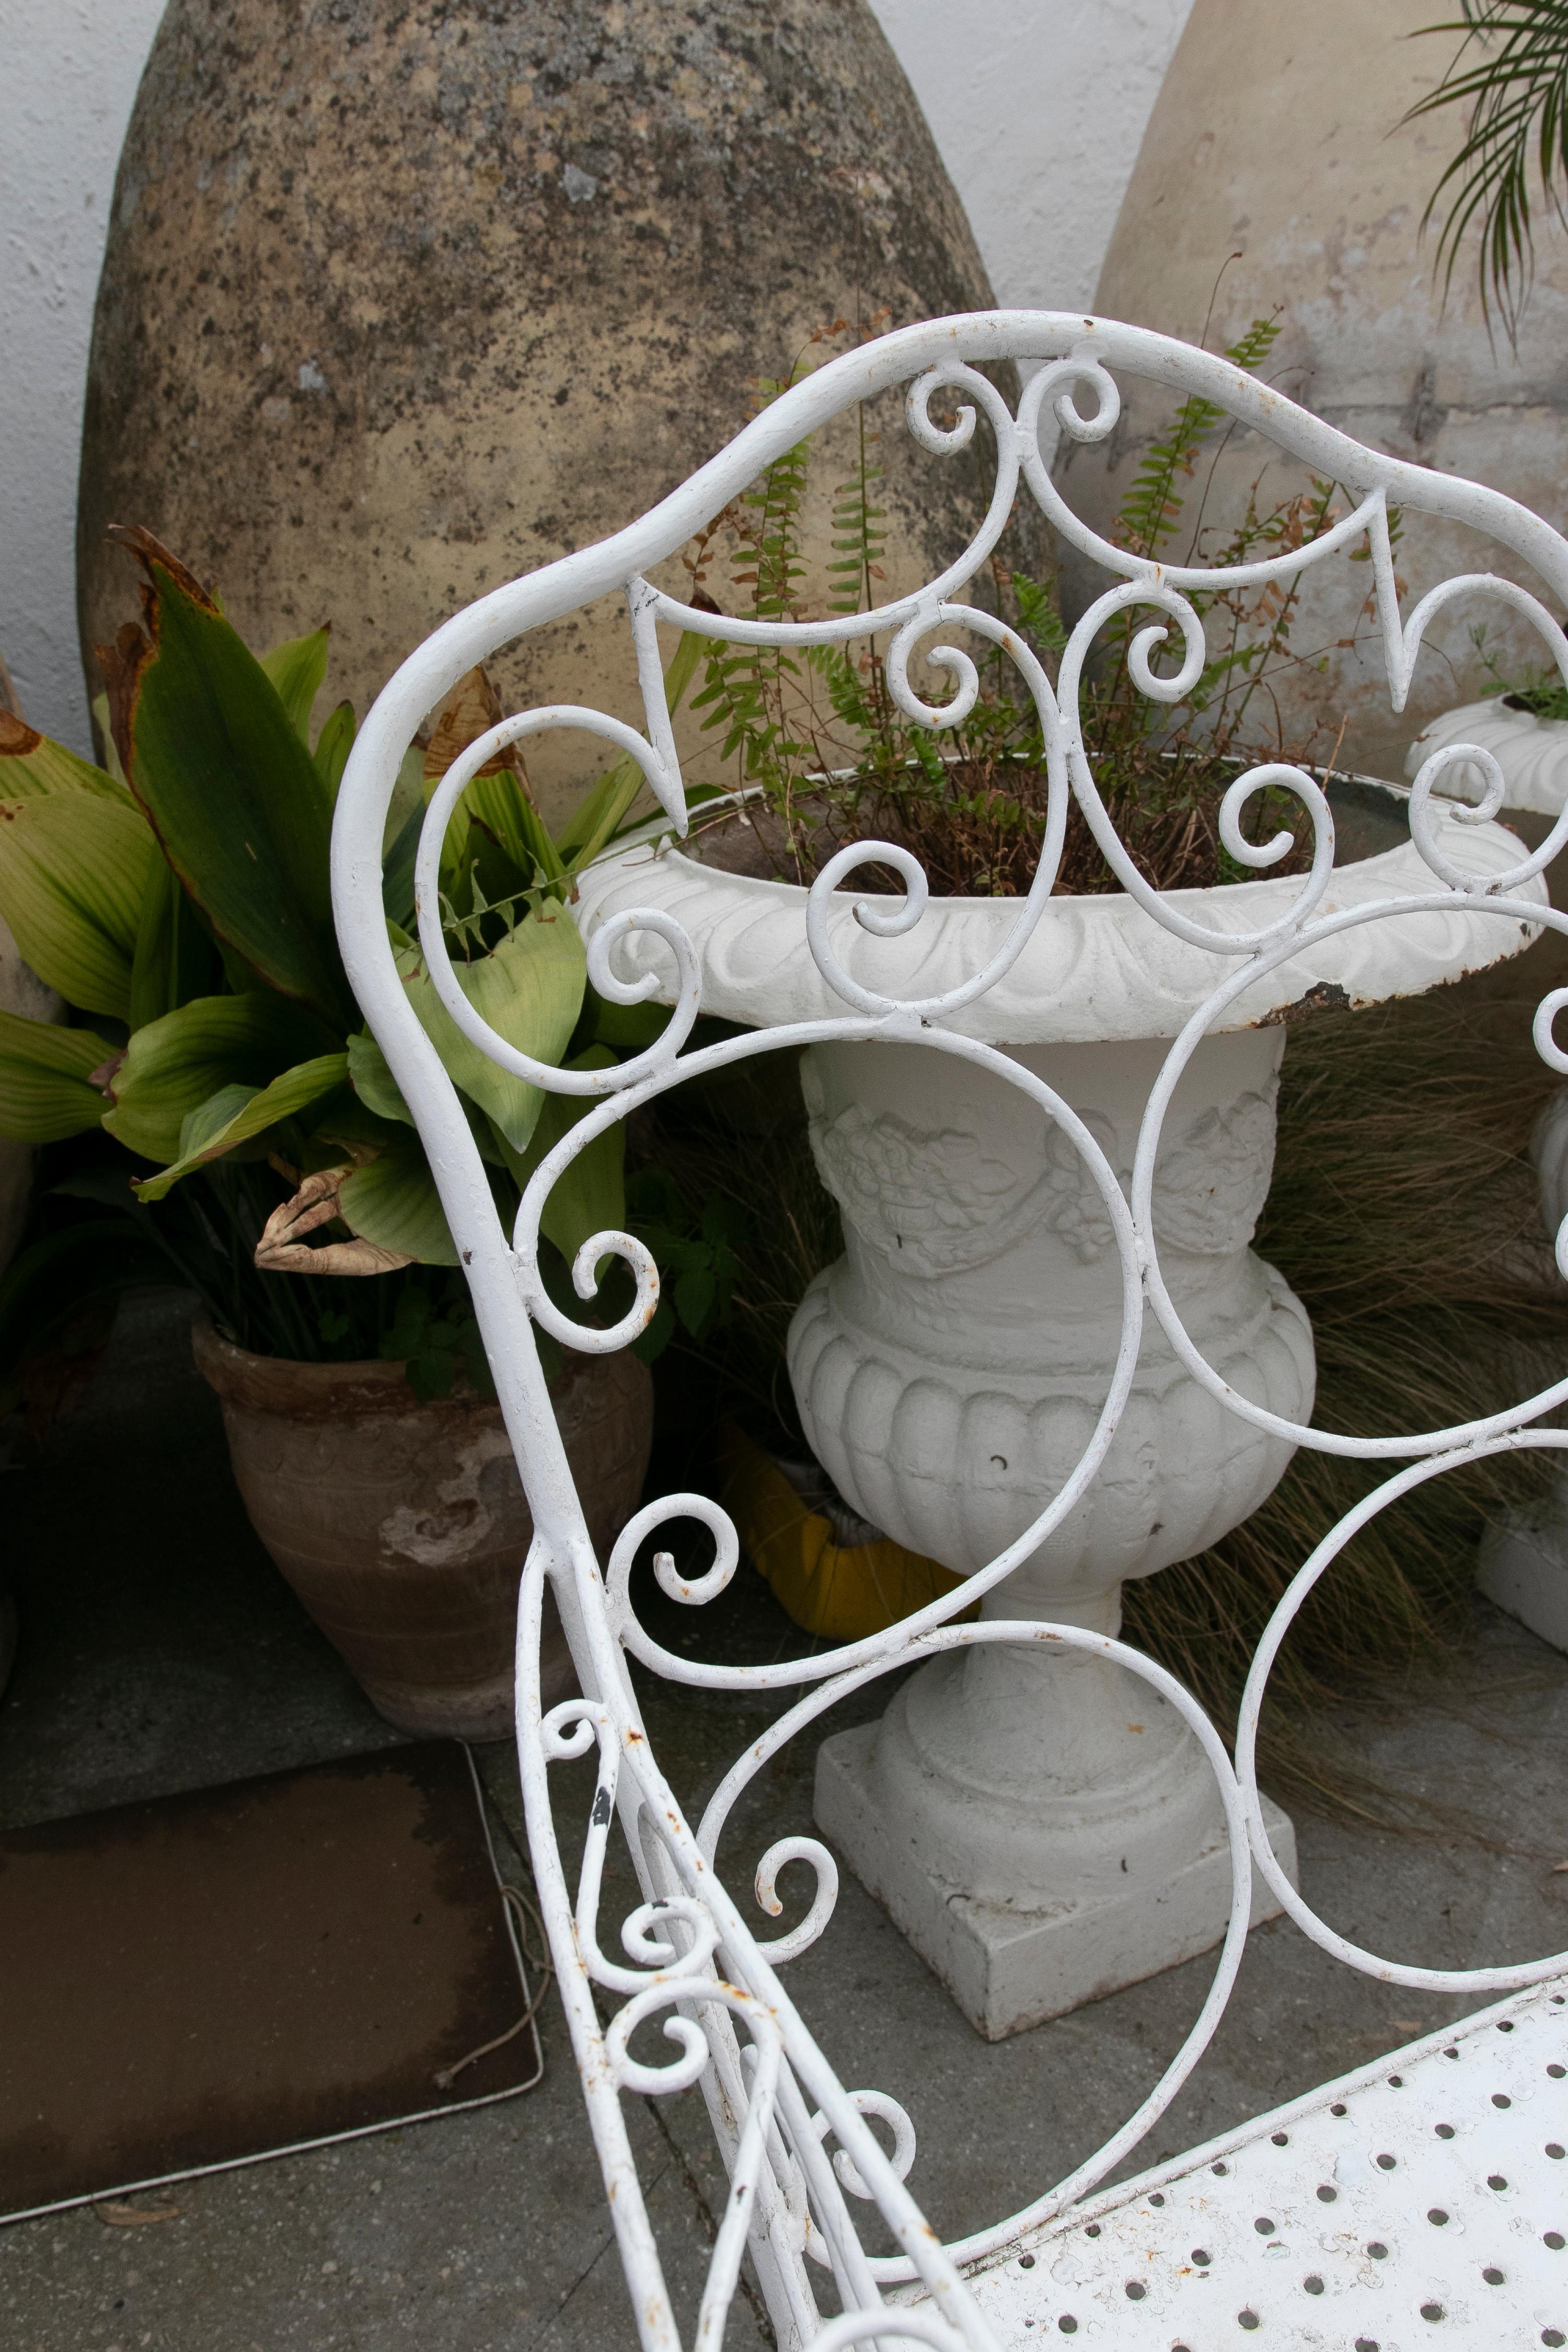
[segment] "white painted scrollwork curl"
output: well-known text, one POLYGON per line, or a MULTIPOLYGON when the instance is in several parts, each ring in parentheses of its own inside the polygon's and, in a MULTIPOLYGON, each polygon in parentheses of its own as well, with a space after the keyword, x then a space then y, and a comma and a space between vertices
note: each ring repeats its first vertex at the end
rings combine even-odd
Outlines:
MULTIPOLYGON (((1508 896, 1546 869, 1568 845, 1568 806, 1560 814, 1544 841, 1531 853, 1501 872, 1480 878, 1447 856, 1436 840, 1431 798, 1439 777, 1450 768, 1468 765, 1480 771, 1485 787, 1481 803, 1445 803, 1446 809, 1456 823, 1473 825, 1494 819, 1504 805, 1505 780, 1494 755, 1479 746, 1455 743, 1439 748, 1423 762, 1411 791, 1410 819, 1412 835, 1426 863, 1450 888, 1468 896, 1508 896)), ((1568 686, 1568 636, 1539 600, 1513 583, 1491 575, 1473 574, 1445 581, 1421 599, 1400 634, 1394 605, 1390 657, 1391 675, 1401 682, 1394 707, 1400 707, 1429 620, 1450 603, 1480 595, 1521 612, 1539 635, 1564 686, 1568 686)))
POLYGON ((571 1138, 544 1161, 524 1194, 517 1223, 521 1232, 527 1211, 533 1213, 525 1236, 515 1242, 518 1282, 534 1320, 560 1342, 583 1353, 614 1353, 641 1335, 652 1321, 659 1298, 658 1268, 650 1252, 637 1237, 616 1228, 599 1233, 582 1244, 573 1261, 572 1279, 576 1295, 586 1302, 595 1297, 600 1286, 599 1268, 605 1257, 618 1259, 631 1272, 637 1287, 634 1303, 618 1320, 606 1326, 581 1325, 556 1307, 540 1277, 537 1262, 538 1213, 555 1177, 589 1139, 571 1138))
POLYGON ((734 1525, 719 1502, 697 1491, 669 1493, 643 1507, 627 1521, 613 1548, 605 1582, 612 1622, 619 1632, 633 1621, 629 1597, 629 1579, 636 1556, 645 1539, 657 1529, 686 1518, 705 1527, 714 1538, 715 1559, 702 1576, 689 1580, 679 1576, 671 1552, 662 1549, 653 1558, 656 1580, 668 1597, 687 1605, 700 1605, 720 1595, 730 1583, 739 1560, 740 1546, 734 1525))
MULTIPOLYGON (((919 636, 939 624, 955 624, 995 643, 1019 670, 1039 718, 1045 748, 1047 782, 1047 820, 1031 886, 1003 943, 982 969, 966 981, 938 994, 919 998, 896 998, 865 985, 847 971, 832 946, 827 901, 839 884, 863 865, 879 864, 897 872, 905 886, 902 899, 890 904, 870 897, 855 902, 858 925, 876 937, 900 937, 917 927, 929 904, 929 884, 917 858, 899 845, 871 841, 847 845, 828 860, 815 879, 806 900, 806 933, 812 957, 830 988, 845 1002, 868 1013, 899 1014, 927 1025, 952 1015, 987 992, 1014 966, 1041 920, 1059 868, 1068 811, 1068 735, 1050 681, 1033 649, 1008 625, 979 607, 943 604, 915 614, 895 645, 900 651, 900 690, 908 714, 933 726, 951 725, 953 705, 923 706, 907 684, 907 660, 919 636)), ((966 666, 963 676, 978 679, 972 659, 956 647, 932 649, 966 666)))
MULTIPOLYGON (((917 2130, 903 2105, 889 2095, 876 2090, 855 2090, 846 2095, 859 2113, 887 2123, 893 2133, 893 2145, 888 2159, 900 2180, 907 2178, 917 2155, 917 2130)), ((865 2183, 847 2154, 841 2149, 834 2157, 834 2170, 850 2194, 868 2201, 876 2193, 865 2183)), ((812 2127, 820 2138, 826 2138, 833 2129, 831 2119, 820 2110, 812 2118, 812 2127)))
POLYGON ((972 656, 961 646, 941 644, 928 647, 923 657, 930 667, 948 672, 956 681, 952 696, 942 704, 926 703, 913 689, 909 677, 909 659, 920 639, 943 617, 941 610, 918 613, 896 634, 889 648, 886 672, 889 688, 896 705, 915 722, 937 730, 959 726, 971 715, 980 693, 980 671, 972 656))
POLYGON ((794 1929, 772 1939, 759 1939, 755 1947, 774 1967, 795 1958, 816 1942, 830 1921, 837 1901, 839 1883, 837 1863, 819 1839, 796 1835, 776 1841, 759 1860, 753 1886, 759 1906, 773 1917, 782 1915, 784 1906, 776 1891, 778 1873, 788 1862, 806 1862, 816 1874, 813 1898, 805 1915, 794 1929))
POLYGON ((1046 470, 1038 442, 1040 414, 1047 402, 1062 432, 1073 442, 1090 446, 1108 439, 1121 418, 1121 407, 1120 389, 1113 376, 1100 360, 1086 355, 1060 359, 1037 371, 1024 389, 1017 419, 1023 451, 1023 464, 1032 488, 1037 473, 1044 478, 1046 470), (1087 415, 1078 407, 1074 394, 1084 388, 1094 391, 1096 408, 1087 415))
POLYGON ((1061 660, 1057 692, 1064 713, 1072 713, 1071 786, 1100 850, 1122 887, 1161 927, 1190 943, 1226 955, 1258 955, 1299 932, 1324 895, 1333 865, 1334 832, 1331 813, 1322 790, 1302 768, 1274 761, 1243 774, 1228 789, 1222 805, 1222 838, 1233 854, 1252 866, 1273 863, 1291 846, 1291 835, 1279 835, 1263 857, 1238 832, 1239 813, 1250 794, 1268 784, 1289 790, 1301 801, 1313 826, 1313 864, 1295 901, 1274 923, 1254 931, 1222 931, 1181 913, 1146 879, 1126 849, 1106 808, 1083 747, 1077 717, 1084 667, 1094 639, 1115 614, 1141 604, 1152 604, 1175 621, 1182 632, 1183 659, 1177 670, 1162 677, 1150 663, 1169 632, 1156 624, 1135 633, 1129 649, 1129 663, 1142 691, 1157 700, 1174 701, 1192 692, 1202 674, 1207 648, 1200 618, 1186 598, 1161 579, 1139 577, 1110 587, 1089 607, 1075 625, 1061 660))
POLYGON ((651 1253, 639 1238, 620 1229, 608 1229, 590 1236, 578 1248, 570 1269, 576 1296, 587 1303, 599 1295, 602 1263, 614 1258, 626 1266, 636 1284, 633 1303, 616 1321, 605 1326, 580 1324, 559 1307, 545 1286, 539 1265, 541 1219, 552 1189, 572 1162, 600 1133, 625 1115, 628 1099, 624 1091, 580 1118, 542 1159, 524 1186, 512 1228, 514 1279, 533 1319, 561 1343, 584 1353, 611 1354, 638 1338, 652 1321, 659 1302, 659 1272, 651 1253))
POLYGON ((625 981, 613 969, 613 950, 629 935, 643 929, 663 938, 677 961, 678 984, 672 1016, 656 1043, 644 1053, 600 1070, 570 1070, 536 1059, 512 1045, 482 1018, 460 986, 447 950, 441 911, 440 863, 447 825, 466 789, 498 751, 546 729, 574 727, 601 736, 634 760, 679 831, 685 831, 685 803, 679 774, 671 772, 644 738, 624 723, 584 707, 559 705, 512 716, 489 730, 453 761, 431 797, 420 832, 416 865, 416 918, 431 983, 454 1023, 477 1048, 508 1074, 548 1091, 596 1097, 623 1089, 672 1063, 695 1023, 701 995, 700 965, 690 940, 663 909, 624 910, 604 925, 588 950, 588 975, 600 992, 623 1006, 644 1003, 658 983, 645 977, 625 981))
POLYGON ((542 1725, 542 1743, 546 1761, 578 1760, 598 1741, 609 1736, 609 1719, 605 1710, 584 1698, 577 1697, 561 1703, 544 1717, 542 1725))
POLYGON ((680 2055, 658 2065, 630 2057, 629 2040, 640 2025, 680 1998, 689 1998, 689 1988, 658 1983, 635 1997, 615 2016, 605 2039, 615 2079, 619 2087, 650 2096, 670 2095, 693 2087, 710 2063, 710 2053, 706 2036, 698 2021, 679 2014, 666 2016, 661 2031, 666 2038, 677 2043, 680 2055))

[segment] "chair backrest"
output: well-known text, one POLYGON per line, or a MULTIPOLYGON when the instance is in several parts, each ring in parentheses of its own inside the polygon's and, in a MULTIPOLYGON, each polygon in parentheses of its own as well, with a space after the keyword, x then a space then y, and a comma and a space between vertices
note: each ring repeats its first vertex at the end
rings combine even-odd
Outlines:
MULTIPOLYGON (((1224 804, 1222 835, 1232 858, 1259 867, 1282 853, 1247 841, 1239 817, 1261 783, 1284 784, 1313 835, 1314 859, 1255 929, 1215 928, 1199 902, 1164 898, 1143 879, 1104 811, 1080 735, 1079 682, 1098 634, 1126 607, 1149 614, 1129 651, 1137 688, 1163 702, 1190 692, 1206 657, 1200 603, 1214 572, 1128 554, 1080 523, 1055 486, 1039 437, 1043 418, 1077 441, 1103 440, 1118 419, 1117 368, 1211 404, 1348 492, 1349 510, 1314 539, 1245 562, 1223 584, 1261 588, 1368 554, 1376 634, 1397 711, 1431 620, 1458 596, 1492 599, 1522 616, 1567 681, 1568 638, 1535 595, 1489 572, 1447 580, 1402 616, 1389 536, 1392 507, 1465 524, 1527 562, 1558 600, 1568 600, 1568 544, 1500 493, 1369 452, 1224 360, 1142 330, 1073 314, 990 312, 911 326, 830 362, 782 395, 691 478, 620 534, 504 585, 445 623, 395 673, 362 730, 341 789, 333 840, 333 904, 349 978, 421 1132, 467 1275, 537 1530, 521 1595, 517 1727, 534 1870, 642 2343, 663 2352, 682 2341, 621 2106, 625 2092, 665 2095, 700 2083, 731 2185, 690 2341, 715 2348, 748 2251, 782 2344, 993 2344, 962 2266, 1083 2197, 1148 2131, 1195 2065, 1230 1995, 1246 1936, 1254 1864, 1305 1933, 1352 1967, 1399 1984, 1477 1992, 1534 1984, 1563 1963, 1451 1971, 1395 1964, 1334 1934, 1299 1895, 1270 1848, 1254 1769, 1257 1717, 1277 1650, 1309 1591, 1360 1526, 1418 1483, 1490 1452, 1568 1444, 1540 1420, 1568 1397, 1568 1381, 1486 1420, 1408 1439, 1331 1437, 1247 1401, 1189 1338, 1163 1278, 1151 1219, 1154 1160, 1172 1090, 1198 1043, 1245 995, 1303 968, 1318 950, 1394 914, 1565 930, 1539 878, 1568 838, 1568 813, 1536 852, 1466 864, 1433 792, 1448 764, 1472 761, 1489 781, 1481 823, 1502 803, 1501 776, 1485 753, 1453 745, 1428 761, 1408 798, 1410 841, 1424 878, 1396 899, 1334 897, 1330 806, 1311 773, 1272 764, 1238 776, 1224 804), (1038 1639, 1039 1623, 963 1619, 1091 1488, 1129 1394, 1146 1307, 1196 1383, 1268 1436, 1389 1464, 1390 1475, 1305 1560, 1257 1650, 1232 1762, 1197 1703, 1148 1657, 1081 1625, 1057 1628, 1063 1643, 1112 1658, 1162 1692, 1202 1743, 1223 1801, 1233 1869, 1231 1922, 1203 2014, 1152 2093, 1089 2162, 958 2248, 938 2244, 905 2180, 915 2146, 910 2118, 879 2094, 849 2091, 790 2000, 785 1966, 828 1927, 837 1873, 819 1840, 786 1838, 757 1865, 763 1903, 786 1861, 805 1859, 817 1875, 809 1914, 785 1937, 762 1939, 713 1865, 719 1831, 739 1795, 784 1741, 866 1680, 952 1647, 1038 1639), (682 1518, 710 1531, 713 1565, 685 1581, 662 1552, 656 1573, 672 1599, 699 1605, 722 1590, 738 1562, 734 1528, 710 1498, 674 1493, 639 1511, 604 1563, 595 1558, 553 1414, 535 1332, 590 1353, 626 1347, 654 1313, 659 1276, 644 1246, 624 1232, 595 1235, 574 1269, 584 1300, 602 1258, 620 1258, 636 1277, 636 1303, 610 1328, 576 1322, 548 1296, 539 1271, 540 1212, 553 1183, 592 1138, 670 1087, 787 1043, 891 1040, 960 1055, 1021 1090, 1079 1154, 1123 1273, 1121 1348, 1078 1467, 1029 1528, 976 1574, 883 1634, 769 1665, 721 1665, 672 1654, 637 1621, 627 1579, 639 1545, 682 1518), (437 891, 441 839, 459 795, 497 749, 550 729, 584 729, 637 761, 673 833, 685 832, 686 799, 655 633, 659 623, 731 643, 804 648, 887 637, 886 679, 903 713, 940 732, 969 709, 976 667, 960 647, 928 650, 957 681, 952 702, 931 709, 910 685, 909 658, 940 627, 998 646, 1036 702, 1046 743, 1050 809, 1034 886, 996 919, 993 952, 945 986, 900 992, 856 947, 920 937, 926 883, 907 852, 872 842, 842 850, 801 898, 800 932, 828 1007, 780 1027, 684 1052, 702 1003, 703 954, 666 907, 619 905, 588 939, 589 974, 603 996, 629 1004, 658 989, 675 1010, 658 1043, 606 1070, 537 1065, 487 1026, 454 978, 437 891), (938 463, 966 446, 983 414, 994 434, 997 478, 975 535, 937 579, 879 610, 807 620, 727 618, 665 593, 647 577, 784 452, 839 411, 906 382, 908 429, 938 463), (431 798, 418 863, 418 928, 430 976, 455 1024, 502 1069, 591 1103, 527 1182, 514 1233, 504 1232, 461 1103, 400 983, 382 911, 383 835, 400 762, 422 722, 468 669, 510 640, 614 591, 625 595, 645 703, 642 730, 580 705, 539 708, 503 720, 458 760, 431 798), (1068 913, 1050 893, 1071 795, 1143 920, 1213 970, 1149 1099, 1128 1197, 1100 1140, 1043 1080, 975 1035, 963 1016, 1013 973, 1031 939, 1068 913), (737 1761, 699 1825, 688 1822, 648 1747, 626 1656, 682 1684, 799 1696, 737 1761), (1071 629, 1052 680, 1025 637, 962 593, 983 571, 1020 494, 1109 582, 1071 629), (550 1765, 597 1751, 598 1777, 576 1888, 569 1885, 551 1813, 550 1765), (547 1580, 564 1617, 584 1695, 542 1715, 537 1650, 547 1580), (611 1943, 598 1915, 607 1843, 618 1822, 645 1898, 611 1943), (908 895, 851 903, 838 887, 873 859, 899 868, 908 895), (864 2250, 846 2190, 870 2197, 901 2251, 878 2258, 864 2250), (633 2032, 655 2018, 677 2046, 667 2063, 631 2054, 633 2032), (1026 383, 1016 414, 982 367, 1014 362, 1026 383), (883 2296, 902 2283, 925 2297, 892 2318, 883 2296), (1161 677, 1151 659, 1171 635, 1180 667, 1161 677), (870 2125, 893 2126, 891 2155, 870 2125)), ((1550 1028, 1563 991, 1542 1006, 1536 1043, 1552 1068, 1568 1070, 1550 1028)))

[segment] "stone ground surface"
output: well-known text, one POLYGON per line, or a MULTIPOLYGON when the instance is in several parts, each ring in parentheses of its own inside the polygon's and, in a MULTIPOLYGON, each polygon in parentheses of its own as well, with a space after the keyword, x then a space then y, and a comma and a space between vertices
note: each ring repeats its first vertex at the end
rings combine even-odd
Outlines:
MULTIPOLYGON (((89 2207, 0 2229, 0 2344, 29 2352, 616 2352, 636 2343, 558 2005, 544 2011, 545 2081, 517 2101, 178 2187, 178 2219, 132 2230, 105 2225, 89 2207)), ((216 1403, 194 1374, 173 1303, 146 1301, 127 1312, 91 1391, 42 1454, 0 1476, 7 1557, 22 1610, 23 1648, 0 1714, 0 1822, 14 1825, 363 1749, 395 1739, 298 1609, 249 1531, 229 1478, 216 1403)), ((1418 1834, 1300 1818, 1303 1884, 1341 1930, 1391 1956, 1452 1967, 1526 1957, 1567 1946, 1568 1661, 1488 1612, 1463 1681, 1366 1706, 1340 1727, 1372 1776, 1411 1799, 1418 1834)), ((912 2182, 944 2235, 967 2231, 1025 2202, 1089 2153, 1141 2098, 1197 2011, 1212 1963, 1204 1958, 998 2046, 982 2043, 881 1912, 847 1877, 830 1934, 790 1971, 795 1997, 846 2075, 903 2099, 923 2137, 912 2182)), ((1254 1933, 1237 1991, 1207 2058, 1128 2170, 1207 2137, 1482 2002, 1391 1989, 1342 1969, 1279 1921, 1254 1933)), ((695 2093, 661 2105, 628 2100, 630 2127, 675 2291, 690 2313, 720 2189, 695 2093)), ((731 1696, 655 1691, 647 1706, 654 1745, 687 1803, 697 1803, 763 1718, 731 1696)), ((773 1766, 727 1832, 731 1869, 809 1818, 811 1748, 773 1766)), ((743 1587, 705 1644, 788 1638, 764 1594, 743 1587)), ((501 1813, 519 1827, 515 1765, 501 1747, 480 1758, 501 1813)), ((725 2342, 733 2352, 770 2340, 754 2307, 738 2302, 725 2342)), ((562 1822, 581 1818, 579 1767, 563 1771, 562 1822)))

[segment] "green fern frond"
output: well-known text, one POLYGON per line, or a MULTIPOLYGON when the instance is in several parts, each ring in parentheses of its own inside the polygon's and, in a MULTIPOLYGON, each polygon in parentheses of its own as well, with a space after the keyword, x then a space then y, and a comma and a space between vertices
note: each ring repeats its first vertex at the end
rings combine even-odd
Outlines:
MULTIPOLYGON (((1176 488, 1179 478, 1192 474, 1197 451, 1227 414, 1223 406, 1197 394, 1184 400, 1166 435, 1152 442, 1138 467, 1133 483, 1117 516, 1115 527, 1121 544, 1135 554, 1152 559, 1177 530, 1184 502, 1176 488)), ((1251 373, 1263 363, 1281 331, 1277 319, 1258 319, 1223 355, 1233 364, 1251 373)))

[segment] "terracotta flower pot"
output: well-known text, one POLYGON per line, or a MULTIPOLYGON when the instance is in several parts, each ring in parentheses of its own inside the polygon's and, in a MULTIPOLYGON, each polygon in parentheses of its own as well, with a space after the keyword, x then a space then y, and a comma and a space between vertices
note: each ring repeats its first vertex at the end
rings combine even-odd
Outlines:
MULTIPOLYGON (((252 1524, 287 1581, 348 1664, 379 1712, 405 1731, 484 1740, 511 1733, 515 1596, 533 1528, 499 1407, 468 1391, 426 1404, 414 1399, 400 1362, 314 1364, 252 1355, 225 1339, 201 1317, 192 1331, 196 1365, 220 1398, 234 1474, 252 1524)), ((558 1420, 596 1546, 605 1551, 639 1501, 651 1442, 652 1387, 647 1367, 625 1353, 570 1359, 553 1392, 558 1420)), ((558 1625, 546 1651, 546 1698, 573 1687, 571 1662, 558 1625)))

